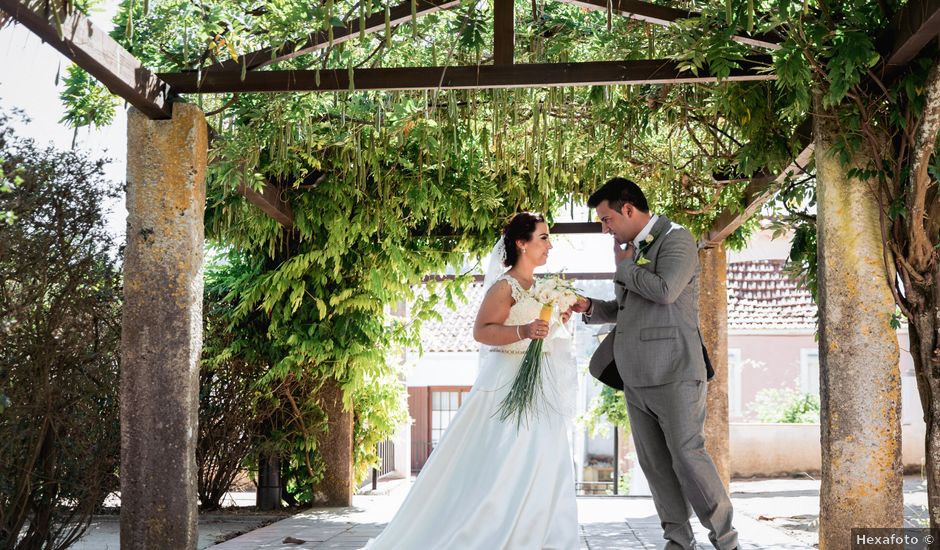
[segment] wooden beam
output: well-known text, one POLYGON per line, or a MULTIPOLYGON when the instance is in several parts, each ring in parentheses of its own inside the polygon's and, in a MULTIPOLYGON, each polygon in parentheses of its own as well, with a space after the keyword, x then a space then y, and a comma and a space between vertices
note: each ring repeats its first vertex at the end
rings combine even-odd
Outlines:
MULTIPOLYGON (((555 276, 570 280, 611 280, 615 276, 615 272, 559 272, 557 273, 536 273, 535 278, 543 278, 555 276)), ((439 274, 435 275, 426 275, 421 282, 425 283, 434 282, 451 281, 455 279, 457 275, 449 274, 439 274)), ((484 275, 473 275, 473 281, 478 284, 484 281, 484 275)))
POLYGON ((894 17, 889 28, 878 40, 879 48, 882 54, 882 60, 880 66, 874 71, 888 77, 910 63, 923 49, 926 45, 940 34, 940 0, 910 0, 894 17))
MULTIPOLYGON (((672 60, 628 60, 597 62, 431 67, 355 69, 351 87, 348 70, 320 70, 318 85, 315 71, 268 71, 247 73, 243 80, 239 72, 208 73, 200 80, 196 73, 161 73, 160 77, 180 93, 276 92, 342 91, 351 90, 404 90, 539 87, 583 85, 686 83, 703 83, 716 82, 717 78, 705 72, 696 75, 688 71, 680 71, 678 63, 672 60)), ((726 81, 776 80, 775 75, 766 71, 770 64, 770 57, 762 56, 744 60, 741 68, 732 71, 726 81)))
MULTIPOLYGON (((274 183, 265 179, 261 192, 255 191, 252 186, 241 183, 236 186, 236 191, 243 196, 249 203, 258 207, 264 212, 287 229, 293 228, 294 222, 293 214, 289 205, 283 198, 283 191, 288 185, 274 183)), ((325 174, 318 172, 309 174, 301 184, 303 186, 313 186, 321 182, 325 174)), ((219 137, 218 131, 207 123, 210 149, 214 140, 219 137)))
POLYGON ((87 17, 74 10, 68 14, 60 14, 61 37, 57 27, 54 13, 41 14, 29 9, 23 0, 0 0, 0 9, 57 50, 100 82, 113 93, 121 97, 151 119, 168 119, 172 117, 171 103, 168 98, 170 93, 166 84, 148 70, 133 56, 104 31, 95 27, 87 17))
POLYGON ((512 65, 514 61, 514 0, 494 0, 494 65, 512 65))
POLYGON ((774 197, 780 188, 788 179, 801 173, 813 158, 814 150, 814 144, 812 136, 812 119, 807 119, 797 129, 794 136, 798 141, 802 150, 786 168, 783 172, 775 177, 764 174, 753 179, 745 189, 744 198, 744 208, 727 208, 717 216, 709 233, 702 238, 700 244, 701 248, 711 248, 716 246, 758 212, 761 207, 774 197))
MULTIPOLYGON (((243 65, 248 71, 280 61, 293 58, 326 47, 330 44, 328 32, 322 31, 309 34, 306 39, 299 41, 292 41, 276 46, 266 48, 204 68, 203 73, 222 71, 241 71, 243 65)), ((459 6, 460 0, 416 0, 415 16, 420 16, 459 6)), ((360 36, 360 20, 357 18, 346 22, 343 26, 333 26, 333 44, 338 44, 360 36)), ((412 16, 412 2, 408 1, 390 8, 390 25, 395 26, 410 20, 412 16)), ((385 29, 385 9, 366 17, 363 28, 366 35, 385 29)))
POLYGON ((563 222, 552 224, 550 230, 552 234, 598 234, 602 233, 602 228, 600 222, 563 222))
POLYGON ((267 214, 287 229, 291 229, 294 224, 292 211, 289 205, 282 197, 282 189, 275 186, 269 182, 265 182, 263 189, 260 193, 256 191, 249 185, 242 183, 237 186, 237 191, 241 194, 252 204, 258 207, 267 214))
MULTIPOLYGON (((701 13, 649 3, 637 0, 610 0, 609 4, 607 0, 560 0, 566 3, 578 6, 593 11, 607 11, 609 7, 615 13, 634 19, 657 25, 666 26, 672 25, 677 20, 701 17, 701 13)), ((773 33, 752 35, 747 33, 738 33, 733 36, 733 40, 743 44, 776 50, 780 48, 781 37, 773 33)))

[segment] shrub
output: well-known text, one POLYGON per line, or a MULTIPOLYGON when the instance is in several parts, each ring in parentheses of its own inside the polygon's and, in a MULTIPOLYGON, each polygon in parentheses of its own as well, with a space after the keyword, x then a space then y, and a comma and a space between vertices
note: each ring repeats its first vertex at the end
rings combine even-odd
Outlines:
POLYGON ((103 180, 103 161, 94 162, 77 153, 38 149, 33 142, 14 138, 6 117, 0 113, 0 173, 16 174, 16 182, 0 195, 0 212, 8 213, 12 223, 0 223, 0 549, 63 549, 82 536, 93 513, 118 484, 116 476, 120 454, 119 404, 120 276, 113 254, 113 243, 106 231, 102 201, 115 196, 117 189, 103 180))
POLYGON ((781 389, 767 388, 760 391, 755 400, 749 407, 749 413, 757 417, 759 421, 769 423, 820 423, 820 405, 818 396, 808 393, 803 393, 795 389, 781 389))

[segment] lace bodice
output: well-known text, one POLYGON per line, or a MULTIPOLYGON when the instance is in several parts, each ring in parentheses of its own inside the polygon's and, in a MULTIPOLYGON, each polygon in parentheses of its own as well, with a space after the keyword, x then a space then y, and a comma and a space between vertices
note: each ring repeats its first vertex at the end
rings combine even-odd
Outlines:
MULTIPOLYGON (((509 326, 527 324, 537 318, 541 309, 541 304, 532 297, 528 291, 524 289, 518 281, 510 275, 504 273, 494 284, 505 281, 510 285, 512 297, 515 302, 510 309, 509 315, 503 325, 509 326)), ((529 338, 492 349, 504 352, 521 353, 525 352, 530 341, 529 338)))

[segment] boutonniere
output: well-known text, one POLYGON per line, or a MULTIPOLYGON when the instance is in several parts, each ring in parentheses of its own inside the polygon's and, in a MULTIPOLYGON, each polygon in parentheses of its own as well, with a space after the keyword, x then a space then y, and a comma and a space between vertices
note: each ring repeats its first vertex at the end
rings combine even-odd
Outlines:
POLYGON ((645 255, 646 252, 658 236, 650 233, 643 239, 637 252, 637 256, 635 262, 636 265, 641 266, 652 262, 645 255))

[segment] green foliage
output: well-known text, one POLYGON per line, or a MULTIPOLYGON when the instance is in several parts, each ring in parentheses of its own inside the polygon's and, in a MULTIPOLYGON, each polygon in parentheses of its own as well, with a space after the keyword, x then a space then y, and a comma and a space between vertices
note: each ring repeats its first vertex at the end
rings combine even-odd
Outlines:
POLYGON ((93 515, 110 492, 116 490, 120 450, 119 406, 118 402, 121 280, 101 203, 116 196, 116 187, 103 181, 103 163, 91 161, 80 154, 39 148, 31 141, 16 138, 9 130, 7 117, 0 113, 0 170, 8 174, 15 170, 19 182, 0 195, 0 212, 12 212, 17 223, 0 225, 0 449, 0 547, 5 549, 66 548, 85 532, 93 515))
POLYGON ((64 81, 64 90, 60 93, 60 98, 66 106, 66 111, 60 122, 76 130, 81 127, 93 125, 99 127, 108 125, 113 121, 117 102, 115 97, 86 72, 76 65, 70 65, 67 70, 67 75, 64 81))
MULTIPOLYGON (((432 313, 427 304, 457 292, 461 279, 416 298, 412 289, 427 273, 439 273, 490 247, 505 219, 520 209, 551 212, 566 200, 582 198, 614 174, 640 180, 656 208, 702 235, 722 209, 743 209, 744 179, 715 183, 714 173, 751 175, 769 165, 775 170, 790 160, 792 123, 767 118, 775 107, 773 82, 718 85, 396 92, 351 91, 326 94, 224 94, 191 98, 213 114, 209 120, 216 133, 210 153, 206 218, 207 237, 238 255, 239 273, 227 281, 232 326, 255 321, 263 340, 250 344, 270 362, 258 382, 284 409, 274 419, 268 441, 286 460, 291 491, 302 503, 323 471, 315 448, 324 423, 315 395, 325 379, 337 380, 356 419, 356 472, 374 458, 370 445, 388 435, 402 417, 401 395, 376 390, 394 375, 388 352, 402 346, 418 346, 419 321, 432 313), (235 192, 240 183, 259 189, 267 181, 279 186, 294 215, 294 228, 288 232, 235 192), (387 306, 416 299, 412 323, 386 315, 387 306)), ((191 70, 328 28, 341 21, 385 11, 385 5, 334 1, 319 4, 296 0, 274 2, 161 0, 147 6, 126 0, 119 10, 112 36, 155 71, 191 70)), ((631 20, 555 3, 534 6, 520 0, 516 6, 516 58, 527 63, 668 57, 687 60, 690 70, 705 67, 728 75, 747 50, 721 37, 712 38, 689 27, 672 33, 631 20), (702 45, 705 53, 682 57, 702 45)), ((272 64, 275 69, 345 70, 362 67, 488 63, 490 54, 492 5, 467 2, 462 7, 418 18, 405 34, 392 28, 272 64)), ((740 246, 755 224, 747 224, 730 238, 730 246, 740 246)), ((67 104, 80 105, 82 96, 66 98, 67 104)))
MULTIPOLYGON (((0 168, 0 193, 9 193, 21 182, 21 178, 16 175, 16 168, 13 168, 11 174, 6 174, 1 167, 0 168)), ((0 223, 12 224, 15 220, 15 215, 12 210, 0 211, 0 223)), ((0 165, 1 166, 5 164, 3 157, 0 157, 0 165)), ((3 145, 3 137, 0 135, 0 145, 3 145)), ((2 412, 3 405, 0 401, 0 412, 2 412)))
POLYGON ((223 497, 240 471, 252 467, 252 461, 269 443, 265 430, 277 408, 277 401, 270 392, 258 387, 257 382, 271 364, 270 345, 264 337, 264 321, 257 316, 233 323, 233 312, 237 304, 228 298, 232 280, 240 277, 242 266, 237 262, 229 262, 225 255, 210 254, 205 277, 203 309, 203 340, 199 387, 199 416, 196 454, 197 466, 197 487, 201 509, 214 510, 221 507, 223 497))
POLYGON ((878 62, 880 57, 875 48, 873 39, 861 30, 855 29, 838 28, 833 32, 829 43, 822 49, 828 60, 826 70, 829 77, 829 88, 824 97, 823 105, 827 107, 839 106, 845 98, 849 90, 860 83, 862 76, 878 62))
MULTIPOLYGON (((100 3, 100 0, 24 0, 21 4, 25 9, 40 13, 50 13, 54 15, 54 22, 61 35, 61 28, 62 20, 60 16, 61 11, 65 10, 70 13, 74 10, 87 15, 91 9, 100 3)), ((14 21, 13 17, 4 12, 0 12, 0 29, 14 21)))
MULTIPOLYGON (((22 180, 20 175, 21 168, 14 166, 11 167, 0 153, 0 194, 5 193, 12 193, 17 186, 21 184, 22 180)), ((7 125, 8 118, 4 113, 0 117, 0 133, 0 152, 6 149, 7 145, 12 137, 12 131, 7 125)), ((15 221, 16 217, 12 209, 8 210, 0 210, 0 224, 6 223, 7 225, 11 224, 15 221)), ((4 405, 4 397, 0 388, 0 413, 6 405, 4 405)))
MULTIPOLYGON (((609 87, 589 89, 327 94, 290 97, 243 95, 211 122, 229 140, 239 180, 255 182, 269 176, 291 184, 324 164, 322 151, 345 159, 344 170, 354 169, 363 179, 381 165, 388 171, 407 170, 440 181, 454 174, 465 187, 481 190, 472 199, 488 202, 515 180, 528 178, 537 209, 545 210, 559 194, 587 192, 615 174, 625 174, 645 183, 660 210, 687 224, 697 235, 707 231, 718 210, 739 205, 744 184, 716 185, 711 178, 714 172, 751 174, 769 162, 779 164, 788 160, 787 141, 791 128, 763 125, 772 83, 750 85, 609 87), (741 117, 724 113, 738 90, 749 90, 741 117), (423 153, 398 166, 397 147, 416 148, 423 153), (236 135, 248 125, 273 139, 236 135), (744 137, 735 127, 738 117, 751 125, 744 137)), ((193 3, 183 0, 155 1, 148 12, 137 2, 124 1, 115 22, 113 35, 154 70, 190 70, 329 27, 337 22, 384 11, 384 5, 339 1, 318 5, 292 0, 257 6, 246 0, 193 3)), ((722 21, 717 33, 700 33, 692 22, 675 33, 617 16, 608 22, 604 14, 557 3, 533 6, 520 0, 516 6, 517 58, 530 62, 581 61, 700 55, 689 67, 706 64, 719 74, 727 74, 749 49, 727 39, 733 29, 722 21)), ((492 36, 492 3, 466 3, 460 8, 423 16, 408 24, 413 33, 375 33, 274 64, 279 69, 347 69, 351 67, 487 63, 492 36)), ((230 96, 196 98, 208 110, 229 102, 230 96)), ((519 198, 510 197, 505 205, 522 206, 519 198)))
POLYGON ((585 413, 579 416, 578 421, 585 426, 591 436, 604 435, 608 432, 610 425, 621 428, 622 437, 629 437, 631 430, 624 395, 621 390, 616 390, 608 386, 603 386, 601 392, 593 398, 590 405, 585 413))
POLYGON ((765 388, 759 392, 755 399, 749 406, 749 413, 757 417, 760 422, 769 423, 820 423, 820 405, 818 396, 810 393, 804 393, 791 388, 785 389, 765 388))
POLYGON ((818 304, 818 256, 816 228, 814 224, 808 223, 803 223, 794 228, 790 254, 790 273, 796 277, 803 287, 810 291, 814 302, 818 304))
POLYGON ((366 478, 371 467, 380 467, 379 458, 376 452, 378 444, 392 434, 409 420, 407 404, 407 391, 402 381, 402 377, 391 367, 391 372, 379 377, 372 377, 353 395, 354 409, 354 473, 356 486, 366 478))
POLYGON ((623 495, 628 495, 630 491, 630 487, 633 479, 633 471, 631 470, 620 475, 618 482, 618 494, 623 495))

